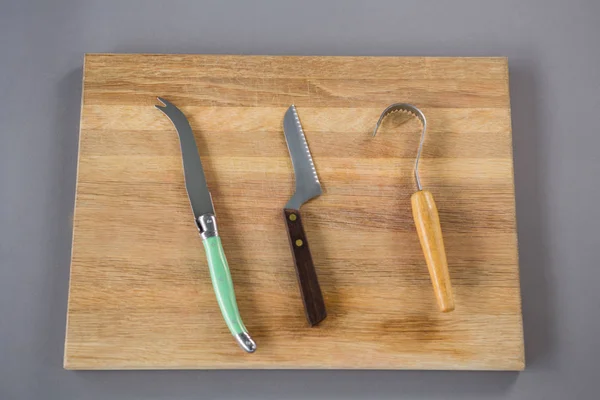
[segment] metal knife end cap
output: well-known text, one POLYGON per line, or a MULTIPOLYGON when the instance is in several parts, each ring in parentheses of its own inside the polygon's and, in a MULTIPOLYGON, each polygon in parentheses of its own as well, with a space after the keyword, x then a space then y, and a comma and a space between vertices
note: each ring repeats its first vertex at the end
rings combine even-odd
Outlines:
POLYGON ((255 342, 254 341, 247 332, 243 332, 234 336, 238 343, 242 349, 249 353, 251 353, 255 352, 257 347, 255 342))

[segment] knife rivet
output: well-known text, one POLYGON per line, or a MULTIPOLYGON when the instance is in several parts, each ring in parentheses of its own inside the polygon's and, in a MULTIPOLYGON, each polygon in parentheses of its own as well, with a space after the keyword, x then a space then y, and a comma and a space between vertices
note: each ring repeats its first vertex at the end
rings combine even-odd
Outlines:
POLYGON ((295 214, 290 214, 289 218, 291 221, 295 221, 297 218, 295 214))
POLYGON ((301 239, 297 239, 295 242, 295 243, 297 247, 301 247, 303 245, 303 241, 301 239))

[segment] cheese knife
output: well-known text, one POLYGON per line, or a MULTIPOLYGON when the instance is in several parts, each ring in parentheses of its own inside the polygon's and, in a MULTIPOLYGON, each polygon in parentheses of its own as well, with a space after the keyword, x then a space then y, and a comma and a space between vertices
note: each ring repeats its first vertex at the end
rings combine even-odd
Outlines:
POLYGON ((159 101, 164 104, 155 106, 171 120, 179 136, 183 163, 185 185, 193 213, 195 222, 203 242, 206 253, 212 283, 221 312, 228 328, 242 349, 249 353, 256 351, 256 345, 244 325, 238 309, 232 280, 229 268, 218 232, 215 212, 211 196, 207 184, 197 147, 191 127, 185 115, 174 105, 165 99, 158 96, 159 101))
POLYGON ((315 268, 302 222, 300 208, 302 204, 322 194, 322 190, 304 133, 297 112, 296 107, 292 104, 284 114, 283 125, 285 138, 292 162, 295 178, 295 193, 284 207, 284 213, 290 245, 294 260, 298 280, 307 320, 312 327, 325 319, 327 315, 323 297, 318 280, 315 268))

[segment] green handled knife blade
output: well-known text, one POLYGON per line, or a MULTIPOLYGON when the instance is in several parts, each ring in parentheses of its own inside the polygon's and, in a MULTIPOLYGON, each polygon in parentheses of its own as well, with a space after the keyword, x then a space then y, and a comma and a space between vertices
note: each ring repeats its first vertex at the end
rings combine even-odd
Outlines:
POLYGON ((230 331, 241 347, 247 352, 251 353, 256 350, 256 345, 244 325, 238 309, 231 276, 218 231, 214 208, 191 127, 185 115, 174 105, 163 98, 158 97, 159 101, 165 105, 156 105, 156 108, 163 112, 171 121, 175 127, 179 136, 182 155, 185 183, 195 222, 203 242, 207 257, 212 282, 219 306, 225 321, 230 331))

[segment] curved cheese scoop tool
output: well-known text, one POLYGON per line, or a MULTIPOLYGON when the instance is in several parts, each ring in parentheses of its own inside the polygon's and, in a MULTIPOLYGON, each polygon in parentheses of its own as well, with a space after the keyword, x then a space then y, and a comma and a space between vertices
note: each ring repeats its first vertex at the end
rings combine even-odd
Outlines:
POLYGON ((297 276, 307 319, 311 327, 325 319, 327 314, 323 298, 300 214, 300 206, 309 200, 322 194, 322 190, 299 118, 295 106, 291 105, 285 113, 283 121, 284 135, 291 158, 295 176, 295 192, 284 208, 284 216, 287 227, 290 245, 294 258, 297 276))
POLYGON ((160 97, 157 99, 165 105, 155 105, 161 111, 171 120, 177 131, 179 136, 183 162, 184 176, 186 188, 194 216, 195 223, 200 233, 207 256, 211 279, 219 306, 225 321, 230 331, 241 347, 247 352, 251 353, 256 350, 256 344, 250 336, 242 321, 237 304, 232 281, 228 265, 218 233, 216 217, 211 196, 208 189, 203 169, 192 130, 188 121, 185 116, 178 108, 168 101, 160 97))
POLYGON ((431 192, 423 190, 420 179, 418 169, 426 131, 426 119, 422 111, 413 105, 404 103, 397 103, 386 108, 381 115, 373 132, 374 137, 379 127, 386 116, 393 112, 399 111, 408 113, 418 118, 422 125, 422 131, 414 168, 415 179, 418 190, 411 197, 413 216, 423 252, 425 257, 431 279, 439 308, 443 312, 451 312, 455 307, 446 256, 437 208, 431 192))

